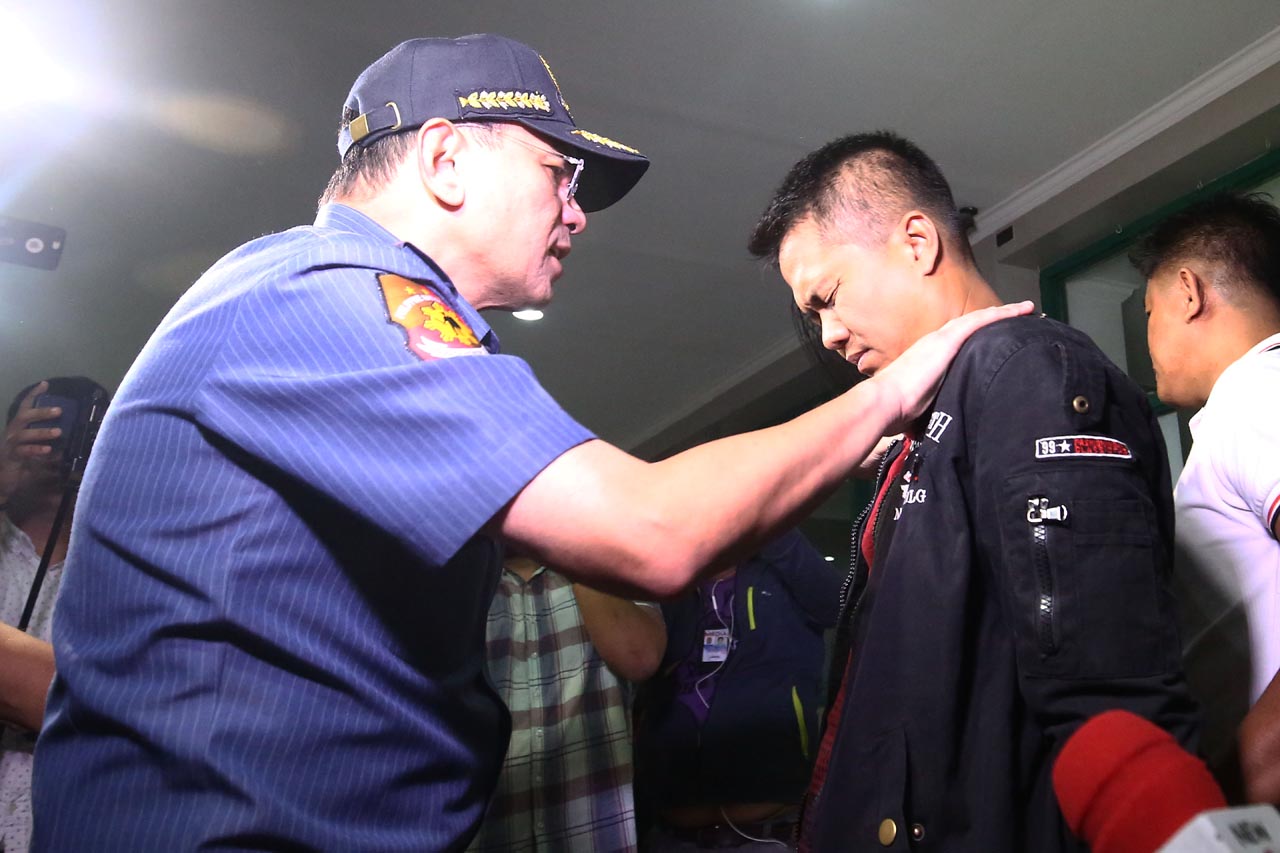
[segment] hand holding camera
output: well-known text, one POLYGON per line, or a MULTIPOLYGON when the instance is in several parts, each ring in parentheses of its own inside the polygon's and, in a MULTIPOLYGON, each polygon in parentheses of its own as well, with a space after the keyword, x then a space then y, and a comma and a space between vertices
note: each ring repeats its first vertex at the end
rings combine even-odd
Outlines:
POLYGON ((3 445, 0 449, 0 509, 15 494, 35 480, 56 479, 60 460, 54 452, 53 444, 62 434, 62 429, 50 422, 55 421, 63 414, 59 406, 37 406, 37 398, 48 390, 48 382, 42 381, 36 385, 24 396, 15 414, 6 426, 3 445))

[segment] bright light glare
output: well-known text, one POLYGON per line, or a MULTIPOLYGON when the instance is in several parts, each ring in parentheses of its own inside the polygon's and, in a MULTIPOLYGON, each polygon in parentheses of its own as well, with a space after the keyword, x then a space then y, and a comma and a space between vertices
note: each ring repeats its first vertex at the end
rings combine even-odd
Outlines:
POLYGON ((824 557, 824 560, 828 562, 834 562, 836 557, 828 555, 824 557))
POLYGON ((10 10, 0 8, 0 84, 7 90, 3 107, 8 108, 42 102, 55 102, 71 100, 81 91, 81 85, 72 72, 53 58, 36 35, 10 10))
POLYGON ((524 309, 513 312, 513 316, 524 321, 534 321, 542 319, 544 314, 541 310, 535 309, 524 309))
POLYGON ((259 156, 275 153, 284 150, 288 128, 283 120, 267 107, 247 99, 223 95, 199 93, 183 93, 164 97, 137 97, 135 105, 147 120, 183 140, 207 149, 226 153, 259 156))

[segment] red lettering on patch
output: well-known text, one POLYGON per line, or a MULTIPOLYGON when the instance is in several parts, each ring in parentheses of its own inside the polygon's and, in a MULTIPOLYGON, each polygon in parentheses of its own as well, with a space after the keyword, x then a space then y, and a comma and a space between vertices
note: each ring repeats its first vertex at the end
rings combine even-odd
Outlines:
POLYGON ((1042 459, 1065 457, 1107 457, 1121 459, 1132 459, 1132 454, 1129 448, 1124 442, 1104 436, 1076 435, 1078 436, 1058 436, 1035 439, 1035 458, 1042 459))

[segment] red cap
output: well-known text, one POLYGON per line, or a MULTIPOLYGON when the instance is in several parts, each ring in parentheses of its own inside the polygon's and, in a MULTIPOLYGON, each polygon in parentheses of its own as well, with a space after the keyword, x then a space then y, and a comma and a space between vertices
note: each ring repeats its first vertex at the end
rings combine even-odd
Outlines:
POLYGON ((1053 767, 1053 783, 1060 807, 1071 831, 1088 843, 1093 853, 1152 853, 1200 812, 1226 807, 1225 797, 1203 762, 1180 747, 1170 734, 1142 718, 1126 711, 1114 710, 1095 716, 1069 738, 1053 767))

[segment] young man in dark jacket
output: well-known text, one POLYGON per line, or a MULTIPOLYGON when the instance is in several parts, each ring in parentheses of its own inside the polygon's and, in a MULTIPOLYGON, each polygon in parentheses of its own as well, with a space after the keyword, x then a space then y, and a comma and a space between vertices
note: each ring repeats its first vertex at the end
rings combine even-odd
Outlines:
MULTIPOLYGON (((1080 849, 1062 819, 1049 779, 1054 761, 1066 738, 1086 719, 1109 708, 1123 708, 1154 720, 1191 745, 1196 712, 1183 681, 1168 581, 1172 524, 1170 477, 1161 434, 1143 393, 1080 332, 1049 320, 1029 317, 996 322, 965 344, 943 382, 932 411, 883 459, 874 506, 858 521, 853 568, 845 585, 833 667, 835 691, 802 822, 801 850, 927 849, 989 853, 1080 849)), ((913 144, 890 133, 843 137, 796 164, 757 227, 750 249, 778 264, 800 308, 821 326, 823 344, 870 376, 888 366, 915 340, 957 316, 1000 301, 976 267, 948 186, 937 166, 913 144)))

